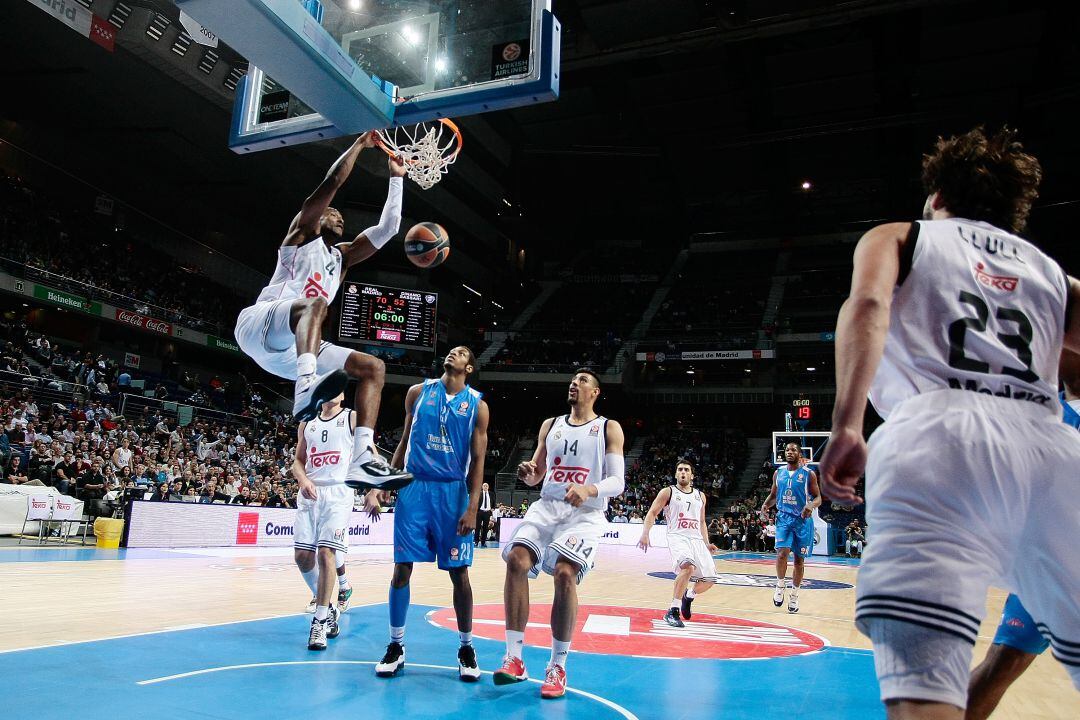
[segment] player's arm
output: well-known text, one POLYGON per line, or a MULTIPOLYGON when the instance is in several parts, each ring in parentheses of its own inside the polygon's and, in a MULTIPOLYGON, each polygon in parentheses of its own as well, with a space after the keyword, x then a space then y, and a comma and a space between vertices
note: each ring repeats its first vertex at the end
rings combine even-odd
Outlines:
POLYGON ((357 264, 371 257, 397 234, 400 228, 402 208, 404 165, 400 159, 392 157, 389 160, 390 177, 388 195, 382 210, 378 224, 368 228, 361 233, 351 242, 339 243, 337 247, 342 255, 344 266, 347 268, 357 264))
POLYGON ((669 486, 660 490, 650 507, 643 521, 642 535, 637 545, 647 552, 649 545, 649 538, 651 529, 654 525, 659 514, 670 500, 671 492, 671 487, 669 486))
POLYGON ((294 476, 297 480, 299 489, 302 495, 307 498, 313 500, 317 499, 317 491, 314 484, 306 474, 306 441, 304 433, 307 423, 302 421, 298 428, 298 441, 292 465, 292 471, 294 476))
POLYGON ((566 500, 576 507, 581 505, 589 497, 608 498, 616 497, 622 494, 625 488, 625 465, 623 452, 624 436, 621 426, 617 421, 608 420, 606 424, 605 437, 606 452, 604 460, 603 477, 600 482, 584 486, 572 485, 568 487, 566 500))
POLYGON ((802 513, 803 517, 807 518, 811 516, 814 510, 820 506, 822 502, 822 497, 817 476, 814 471, 810 471, 810 476, 808 486, 809 495, 811 495, 812 499, 808 498, 807 502, 802 513))
POLYGON ((699 527, 706 546, 710 548, 710 551, 714 552, 719 548, 710 542, 706 525, 706 509, 707 499, 702 492, 702 505, 700 515, 699 527))
POLYGON ((518 478, 528 486, 536 486, 542 479, 546 471, 546 439, 555 418, 549 418, 543 422, 538 434, 537 445, 531 460, 520 463, 517 472, 518 478))
POLYGON ((374 132, 367 132, 358 137, 349 148, 333 164, 318 187, 303 203, 300 211, 294 218, 281 246, 300 245, 319 234, 320 219, 332 201, 336 193, 343 185, 353 170, 356 160, 363 149, 374 146, 374 132))
POLYGON ((864 235, 855 250, 851 290, 838 315, 835 339, 836 383, 837 391, 833 414, 832 436, 821 465, 822 487, 833 499, 857 503, 862 501, 852 491, 865 469, 867 450, 862 434, 863 420, 869 388, 881 359, 888 330, 892 296, 899 276, 902 252, 909 241, 911 223, 892 223, 875 227, 864 235))
POLYGON ((402 435, 396 448, 391 463, 393 467, 399 468, 404 467, 405 452, 411 433, 414 409, 420 394, 422 388, 422 384, 418 384, 411 386, 407 393, 405 401, 405 411, 404 426, 402 435))
POLYGON ((767 519, 769 509, 776 504, 777 489, 777 481, 778 469, 774 471, 772 478, 770 491, 764 502, 760 510, 762 517, 767 519))
POLYGON ((476 421, 471 438, 470 449, 471 459, 468 479, 469 497, 469 502, 464 514, 459 520, 457 531, 460 536, 467 535, 475 530, 476 518, 483 481, 484 469, 484 462, 487 450, 488 442, 487 432, 489 420, 489 410, 486 402, 481 400, 478 408, 476 421))
POLYGON ((1068 285, 1066 303, 1065 330, 1063 345, 1066 349, 1075 353, 1080 353, 1080 281, 1070 276, 1067 276, 1068 285))

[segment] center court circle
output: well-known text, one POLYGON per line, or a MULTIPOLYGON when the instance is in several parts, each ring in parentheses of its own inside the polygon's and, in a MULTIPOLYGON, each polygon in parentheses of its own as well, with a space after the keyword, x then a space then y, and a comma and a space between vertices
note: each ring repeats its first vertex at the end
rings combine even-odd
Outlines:
MULTIPOLYGON (((820 636, 791 627, 740 618, 696 613, 683 629, 669 627, 663 619, 664 610, 610 606, 581 605, 579 609, 572 651, 615 655, 689 659, 755 659, 799 656, 820 651, 828 644, 820 636)), ((479 605, 474 608, 473 636, 500 641, 505 640, 503 605, 479 605)), ((548 603, 531 605, 525 641, 528 646, 551 647, 552 639, 549 623, 551 607, 548 603)), ((446 608, 428 613, 428 621, 438 627, 457 632, 453 608, 446 608)))

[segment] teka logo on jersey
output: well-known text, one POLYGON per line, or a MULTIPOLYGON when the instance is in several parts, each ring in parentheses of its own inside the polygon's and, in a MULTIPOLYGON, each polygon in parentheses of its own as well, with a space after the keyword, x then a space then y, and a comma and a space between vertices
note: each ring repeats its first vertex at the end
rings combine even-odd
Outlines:
POLYGON ((699 521, 697 520, 685 518, 681 518, 677 520, 676 525, 675 524, 676 529, 691 529, 695 530, 699 529, 699 521))
POLYGON ((975 275, 978 282, 987 288, 1003 290, 1009 292, 1015 291, 1018 285, 1019 277, 997 276, 985 272, 985 267, 982 263, 978 263, 975 267, 975 275))
POLYGON ((317 452, 313 445, 312 452, 308 455, 312 468, 320 468, 326 466, 335 466, 339 464, 341 455, 340 451, 331 451, 317 452))
POLYGON ((321 273, 316 272, 312 276, 308 278, 303 291, 304 296, 309 298, 320 297, 329 298, 328 294, 321 285, 323 278, 321 273))
POLYGON ((237 524, 236 539, 236 545, 256 545, 258 540, 259 513, 255 512, 242 512, 238 514, 237 524))
POLYGON ((590 472, 589 468, 570 466, 560 466, 561 458, 556 457, 554 462, 556 466, 552 468, 550 478, 551 482, 565 483, 584 484, 587 482, 590 472))

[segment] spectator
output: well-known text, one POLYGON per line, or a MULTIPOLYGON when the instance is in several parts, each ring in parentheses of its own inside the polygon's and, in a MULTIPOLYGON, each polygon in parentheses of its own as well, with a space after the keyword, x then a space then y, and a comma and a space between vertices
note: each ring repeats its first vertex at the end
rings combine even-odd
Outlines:
POLYGON ((165 483, 159 483, 150 498, 151 501, 160 502, 168 502, 170 499, 170 491, 169 486, 165 483))
POLYGON ((22 459, 20 455, 14 455, 4 467, 2 475, 2 482, 13 485, 28 484, 34 484, 39 485, 44 484, 39 481, 31 481, 21 463, 22 459))
POLYGON ((251 504, 251 497, 249 487, 246 485, 242 485, 237 495, 232 498, 231 504, 236 504, 247 505, 251 504))

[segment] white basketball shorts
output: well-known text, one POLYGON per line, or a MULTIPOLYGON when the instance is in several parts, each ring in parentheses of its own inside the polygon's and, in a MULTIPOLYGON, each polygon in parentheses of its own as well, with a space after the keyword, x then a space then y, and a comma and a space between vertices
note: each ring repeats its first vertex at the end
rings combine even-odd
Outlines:
POLYGON ((547 499, 540 499, 533 502, 511 540, 501 552, 505 561, 514 545, 521 545, 529 548, 538 560, 530 573, 530 577, 536 577, 541 570, 553 575, 559 556, 568 559, 579 567, 577 578, 579 584, 595 563, 600 539, 607 530, 607 522, 603 512, 594 508, 574 507, 567 502, 547 499))
POLYGON ((343 485, 317 486, 317 500, 311 500, 298 493, 297 498, 297 510, 294 531, 294 548, 315 551, 317 547, 329 547, 345 554, 348 550, 348 537, 347 533, 353 509, 355 493, 352 489, 343 485))
MULTIPOLYGON (((297 376, 296 369, 297 358, 294 334, 290 326, 291 307, 297 298, 258 303, 242 310, 238 317, 235 329, 235 337, 240 348, 263 369, 285 379, 295 380, 297 376)), ((353 351, 324 341, 320 345, 317 360, 317 372, 321 374, 343 368, 348 357, 353 351)))
MULTIPOLYGON (((909 698, 966 706, 967 675, 950 672, 955 667, 969 668, 972 649, 984 616, 987 591, 992 583, 1016 593, 1080 689, 1080 558, 1071 541, 1080 523, 1080 495, 1076 472, 1080 462, 1080 433, 1063 423, 1057 397, 1044 404, 962 390, 940 390, 916 396, 902 403, 870 439, 866 481, 867 521, 873 541, 866 546, 857 584, 856 626, 873 640, 875 623, 903 622, 932 639, 933 653, 909 653, 902 648, 913 641, 909 636, 895 648, 881 648, 893 657, 877 665, 883 700, 909 698), (941 636, 948 636, 951 656, 943 655, 941 636)), ((877 632, 879 638, 897 634, 877 632)))
POLYGON ((697 582, 701 581, 715 583, 719 580, 711 553, 701 536, 693 537, 670 533, 667 536, 668 548, 671 555, 673 571, 678 574, 682 566, 687 563, 693 564, 694 568, 690 577, 691 582, 697 582))

